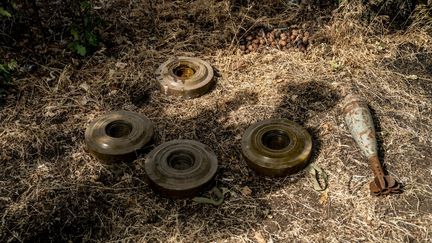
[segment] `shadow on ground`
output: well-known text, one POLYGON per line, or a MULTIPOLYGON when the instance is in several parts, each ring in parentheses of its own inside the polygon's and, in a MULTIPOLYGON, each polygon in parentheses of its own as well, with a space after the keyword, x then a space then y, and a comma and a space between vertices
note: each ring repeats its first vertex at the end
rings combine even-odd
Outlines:
MULTIPOLYGON (((155 146, 165 141, 181 138, 194 139, 206 144, 214 150, 219 159, 219 169, 216 180, 217 186, 225 191, 225 203, 219 207, 197 204, 189 200, 173 200, 164 198, 151 191, 144 181, 143 163, 145 154, 131 165, 123 167, 122 172, 113 171, 108 168, 100 170, 96 179, 79 183, 67 178, 60 184, 50 185, 49 180, 38 191, 37 199, 24 200, 22 197, 31 196, 23 192, 16 200, 20 199, 26 201, 25 208, 19 208, 14 211, 8 210, 3 219, 3 239, 13 239, 14 232, 19 232, 16 239, 36 242, 74 240, 81 241, 96 239, 120 240, 129 237, 141 238, 150 241, 167 240, 171 237, 185 237, 190 241, 196 240, 204 235, 210 240, 215 239, 223 232, 238 235, 247 234, 251 228, 255 228, 274 213, 265 196, 282 188, 295 189, 296 193, 304 194, 313 198, 318 196, 308 190, 296 188, 302 185, 299 181, 303 180, 304 173, 281 178, 268 178, 258 175, 247 167, 241 155, 240 137, 250 124, 242 123, 235 126, 225 125, 230 113, 244 106, 253 106, 258 102, 257 94, 248 92, 235 93, 231 98, 219 103, 217 109, 204 109, 191 118, 183 119, 179 116, 167 114, 162 105, 155 115, 161 123, 156 124, 158 132, 155 139, 155 146), (251 189, 250 193, 244 192, 245 187, 251 189), (155 234, 155 228, 160 229, 160 234, 155 234), (154 233, 146 236, 146 231, 154 233)), ((280 91, 285 94, 282 102, 268 118, 284 117, 305 124, 308 118, 332 108, 339 101, 338 93, 323 82, 313 81, 295 85, 289 85, 280 91)), ((131 103, 142 104, 153 98, 148 96, 150 88, 130 93, 131 103), (138 103, 134 97, 146 97, 138 103)), ((47 158, 67 157, 73 151, 56 149, 49 152, 37 151, 33 154, 44 154, 48 157, 34 158, 48 161, 47 158)), ((320 143, 315 128, 307 127, 314 138, 314 151, 311 162, 319 155, 320 143)), ((76 144, 76 142, 47 133, 47 137, 59 138, 58 149, 64 143, 76 144)), ((281 226, 288 227, 289 223, 285 222, 281 226)), ((39 169, 34 165, 34 173, 39 169)), ((175 99, 167 102, 180 102, 175 99)), ((29 178, 36 175, 29 173, 29 178)), ((95 160, 87 156, 91 161, 95 160)))
MULTIPOLYGON (((216 153, 219 159, 220 167, 217 178, 217 186, 225 190, 225 203, 219 207, 214 207, 206 205, 197 205, 188 201, 176 201, 168 200, 178 214, 176 227, 192 227, 188 224, 203 225, 201 235, 207 235, 209 240, 213 239, 212 235, 216 232, 230 231, 231 234, 247 234, 250 228, 255 228, 269 217, 276 214, 265 198, 268 194, 284 188, 292 189, 296 192, 315 199, 309 201, 318 202, 317 195, 312 193, 307 189, 295 188, 303 185, 299 180, 304 180, 304 172, 295 175, 279 178, 270 178, 259 175, 247 167, 241 155, 240 137, 250 124, 245 122, 232 127, 225 124, 230 112, 234 112, 244 106, 252 106, 257 103, 257 95, 253 93, 235 93, 232 98, 224 102, 219 109, 203 110, 193 118, 183 119, 160 112, 165 125, 160 131, 164 130, 164 140, 183 138, 195 139, 209 145, 216 153), (250 189, 250 193, 243 191, 246 187, 250 189)), ((324 82, 312 81, 296 85, 292 84, 285 87, 280 91, 285 95, 282 102, 268 118, 277 118, 284 117, 305 124, 310 117, 318 115, 322 112, 326 112, 338 103, 340 97, 336 91, 324 82)), ((167 227, 166 223, 172 215, 153 211, 152 221, 148 223, 154 227, 167 227)), ((311 161, 313 163, 320 151, 320 140, 317 134, 316 128, 308 127, 314 139, 314 149, 311 161)), ((162 202, 162 209, 168 202, 151 192, 147 198, 154 201, 150 204, 155 205, 162 202)), ((290 222, 279 222, 284 227, 288 227, 290 222)), ((302 206, 297 205, 298 208, 293 207, 293 213, 302 206)), ((143 174, 137 174, 136 177, 141 178, 143 174)), ((156 240, 150 236, 149 240, 156 240)))

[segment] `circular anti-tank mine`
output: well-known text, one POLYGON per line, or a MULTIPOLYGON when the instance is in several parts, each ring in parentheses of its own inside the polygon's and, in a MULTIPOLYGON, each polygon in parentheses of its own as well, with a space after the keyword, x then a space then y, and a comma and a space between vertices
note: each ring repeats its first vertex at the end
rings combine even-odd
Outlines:
POLYGON ((117 111, 109 113, 97 118, 90 123, 85 132, 85 141, 87 150, 93 154, 102 161, 110 163, 125 162, 129 162, 135 159, 137 155, 137 151, 150 142, 153 136, 154 130, 152 122, 145 116, 134 112, 124 111, 117 111))
POLYGON ((312 149, 312 139, 308 131, 296 123, 285 119, 269 119, 251 125, 245 132, 242 138, 242 154, 249 167, 261 174, 269 176, 283 176, 296 173, 306 166, 310 157, 312 149))
POLYGON ((173 198, 189 198, 194 196, 211 184, 216 173, 218 164, 217 158, 214 152, 207 146, 199 142, 191 140, 174 140, 162 144, 157 147, 148 154, 144 167, 146 174, 146 180, 155 191, 165 196, 173 198))
POLYGON ((159 84, 161 92, 166 95, 179 96, 185 98, 195 98, 201 96, 209 91, 214 81, 214 73, 213 69, 209 63, 198 58, 190 57, 174 57, 161 64, 156 71, 156 78, 159 84))

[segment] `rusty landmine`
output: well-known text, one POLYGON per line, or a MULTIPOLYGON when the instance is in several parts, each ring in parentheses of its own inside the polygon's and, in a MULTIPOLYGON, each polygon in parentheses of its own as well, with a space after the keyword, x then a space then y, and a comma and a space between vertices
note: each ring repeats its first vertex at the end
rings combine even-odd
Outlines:
POLYGON ((312 147, 312 139, 307 130, 296 123, 285 119, 269 119, 251 125, 245 132, 242 138, 242 154, 248 165, 254 170, 261 174, 269 176, 283 176, 296 173, 306 166, 311 155, 312 147))
POLYGON ((150 142, 153 136, 154 130, 152 122, 145 116, 134 112, 124 111, 116 111, 104 115, 93 120, 87 128, 85 134, 85 141, 87 150, 103 161, 108 163, 129 162, 135 159, 138 151, 140 149, 150 142))
POLYGON ((191 198, 210 185, 216 173, 218 165, 217 157, 213 151, 207 146, 199 142, 192 140, 173 140, 162 144, 157 147, 148 154, 144 167, 146 174, 146 180, 155 191, 165 196, 173 198, 191 198))
POLYGON ((195 98, 208 92, 212 85, 214 80, 214 73, 213 69, 209 63, 198 58, 190 57, 174 57, 161 64, 156 71, 156 78, 159 83, 161 92, 167 95, 173 95, 185 98, 195 98))

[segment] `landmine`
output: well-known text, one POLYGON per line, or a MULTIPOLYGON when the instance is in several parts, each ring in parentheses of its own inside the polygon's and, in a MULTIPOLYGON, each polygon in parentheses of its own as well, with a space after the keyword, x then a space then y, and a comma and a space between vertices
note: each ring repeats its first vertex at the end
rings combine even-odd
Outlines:
POLYGON ((306 129, 294 122, 284 119, 269 119, 251 125, 245 132, 242 138, 242 154, 248 165, 254 170, 261 174, 268 176, 283 176, 296 173, 306 166, 311 155, 312 147, 312 138, 306 129))
POLYGON ((145 162, 144 167, 146 174, 146 180, 151 187, 157 192, 165 196, 173 198, 192 198, 200 192, 209 187, 213 180, 217 171, 218 165, 218 161, 214 152, 207 146, 197 141, 181 139, 179 140, 174 140, 161 144, 149 153, 145 162))
POLYGON ((106 114, 93 120, 86 129, 85 136, 86 149, 102 161, 107 163, 130 162, 137 158, 137 151, 150 142, 153 136, 154 130, 152 122, 145 116, 138 113, 127 111, 114 111, 106 114))
POLYGON ((208 92, 214 82, 214 73, 213 69, 209 63, 198 58, 181 56, 171 58, 159 66, 159 67, 156 71, 156 78, 159 84, 161 92, 166 95, 179 96, 188 99, 198 97, 208 92))

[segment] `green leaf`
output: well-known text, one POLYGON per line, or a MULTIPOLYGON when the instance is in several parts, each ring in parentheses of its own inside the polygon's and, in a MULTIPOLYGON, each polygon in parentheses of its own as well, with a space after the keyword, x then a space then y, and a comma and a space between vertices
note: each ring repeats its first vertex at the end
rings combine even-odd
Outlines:
POLYGON ((0 8, 0 15, 6 17, 10 18, 11 17, 13 16, 8 11, 1 7, 0 8))
POLYGON ((93 33, 89 32, 86 32, 86 39, 88 43, 92 46, 96 47, 98 44, 97 36, 93 33))
POLYGON ((333 71, 337 71, 341 69, 342 67, 342 66, 339 62, 335 61, 331 61, 331 62, 330 64, 333 71))
POLYGON ((73 36, 74 40, 79 40, 79 33, 76 28, 72 28, 70 31, 71 35, 73 36))
POLYGON ((0 64, 0 72, 1 74, 5 73, 9 73, 9 72, 3 64, 0 64))
POLYGON ((74 47, 75 50, 79 55, 84 56, 87 54, 87 50, 86 47, 80 44, 76 44, 74 47))
POLYGON ((17 61, 12 59, 7 65, 8 70, 12 71, 12 70, 16 69, 17 65, 18 67, 17 61))
POLYGON ((92 6, 91 2, 87 1, 82 1, 80 4, 81 9, 83 10, 87 10, 91 8, 92 6))
MULTIPOLYGON (((6 66, 4 64, 0 64, 0 77, 3 77, 6 82, 8 82, 11 78, 10 73, 6 66)), ((0 85, 1 83, 1 78, 0 80, 0 85)))

